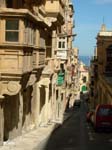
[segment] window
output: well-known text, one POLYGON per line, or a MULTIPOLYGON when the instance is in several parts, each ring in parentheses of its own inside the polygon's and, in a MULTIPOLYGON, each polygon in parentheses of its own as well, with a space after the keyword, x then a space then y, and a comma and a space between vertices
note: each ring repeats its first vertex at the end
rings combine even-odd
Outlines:
POLYGON ((24 0, 3 0, 7 2, 5 2, 6 4, 7 9, 8 8, 12 8, 16 9, 19 8, 23 8, 25 1, 26 0, 22 1, 24 0))
POLYGON ((58 94, 59 94, 57 89, 56 92, 56 101, 58 98, 58 94))
POLYGON ((19 21, 17 20, 6 20, 5 33, 5 40, 11 42, 18 42, 19 38, 19 21))
POLYGON ((108 47, 107 50, 107 61, 112 61, 112 45, 108 47))
POLYGON ((94 81, 91 81, 91 85, 94 85, 94 81))
POLYGON ((24 39, 24 43, 30 45, 35 45, 36 43, 36 29, 33 23, 29 21, 25 20, 24 24, 25 22, 25 28, 24 39))
POLYGON ((82 79, 84 84, 85 83, 87 82, 86 76, 85 75, 82 79))
POLYGON ((8 8, 12 8, 13 6, 13 0, 6 0, 7 9, 8 8))
POLYGON ((106 58, 107 60, 105 70, 107 72, 112 72, 112 66, 111 68, 112 64, 112 45, 110 45, 106 50, 106 58))
POLYGON ((59 37, 57 41, 58 41, 57 45, 57 49, 62 50, 60 49, 64 50, 67 50, 67 39, 64 37, 59 37))
POLYGON ((58 48, 61 48, 61 42, 59 40, 58 44, 58 48))

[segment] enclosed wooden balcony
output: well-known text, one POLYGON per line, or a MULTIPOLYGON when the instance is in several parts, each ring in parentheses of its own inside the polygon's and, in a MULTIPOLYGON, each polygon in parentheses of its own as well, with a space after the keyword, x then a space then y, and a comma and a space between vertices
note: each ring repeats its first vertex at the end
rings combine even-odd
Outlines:
POLYGON ((21 74, 25 73, 30 72, 34 69, 37 69, 41 67, 44 67, 45 63, 45 54, 46 49, 45 40, 46 40, 43 33, 45 33, 44 26, 44 22, 40 25, 42 26, 40 27, 35 26, 40 23, 35 17, 31 15, 29 11, 21 9, 22 10, 14 10, 8 9, 10 10, 4 10, 4 9, 0 11, 0 14, 2 19, 0 21, 1 26, 0 27, 0 34, 2 35, 0 38, 0 61, 0 69, 1 73, 3 73, 8 74, 6 73, 15 74, 21 74), (39 31, 41 27, 41 30, 41 34, 39 31))
POLYGON ((62 23, 64 23, 64 16, 65 18, 64 10, 65 12, 64 7, 65 3, 63 2, 66 0, 56 0, 50 1, 52 0, 46 0, 45 9, 48 17, 51 17, 58 18, 56 19, 62 23))

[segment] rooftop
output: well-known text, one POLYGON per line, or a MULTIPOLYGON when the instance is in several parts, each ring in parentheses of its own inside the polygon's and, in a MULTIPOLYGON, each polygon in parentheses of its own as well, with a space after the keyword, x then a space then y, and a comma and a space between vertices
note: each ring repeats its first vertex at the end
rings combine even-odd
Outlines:
POLYGON ((112 30, 108 30, 107 32, 106 25, 104 24, 102 24, 100 31, 98 34, 100 36, 112 36, 112 30))

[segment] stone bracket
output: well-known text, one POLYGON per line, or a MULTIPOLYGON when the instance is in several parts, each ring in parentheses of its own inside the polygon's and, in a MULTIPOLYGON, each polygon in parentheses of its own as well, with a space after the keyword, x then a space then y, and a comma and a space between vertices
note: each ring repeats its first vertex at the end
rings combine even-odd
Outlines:
POLYGON ((2 96, 5 95, 10 95, 8 96, 17 95, 18 94, 21 88, 21 84, 20 86, 19 82, 15 81, 10 81, 7 83, 2 83, 2 90, 1 94, 2 96))

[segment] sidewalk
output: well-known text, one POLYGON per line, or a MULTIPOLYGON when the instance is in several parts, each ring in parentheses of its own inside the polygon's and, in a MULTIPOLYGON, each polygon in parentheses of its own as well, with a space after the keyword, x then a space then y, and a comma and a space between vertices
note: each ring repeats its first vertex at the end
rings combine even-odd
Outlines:
MULTIPOLYGON (((62 124, 64 123, 53 123, 45 127, 40 127, 22 135, 10 141, 4 142, 4 145, 0 147, 0 150, 32 150, 42 141, 46 138, 48 138, 53 131, 62 124)), ((71 117, 72 113, 72 111, 68 111, 70 112, 64 114, 64 118, 63 122, 71 117)))

